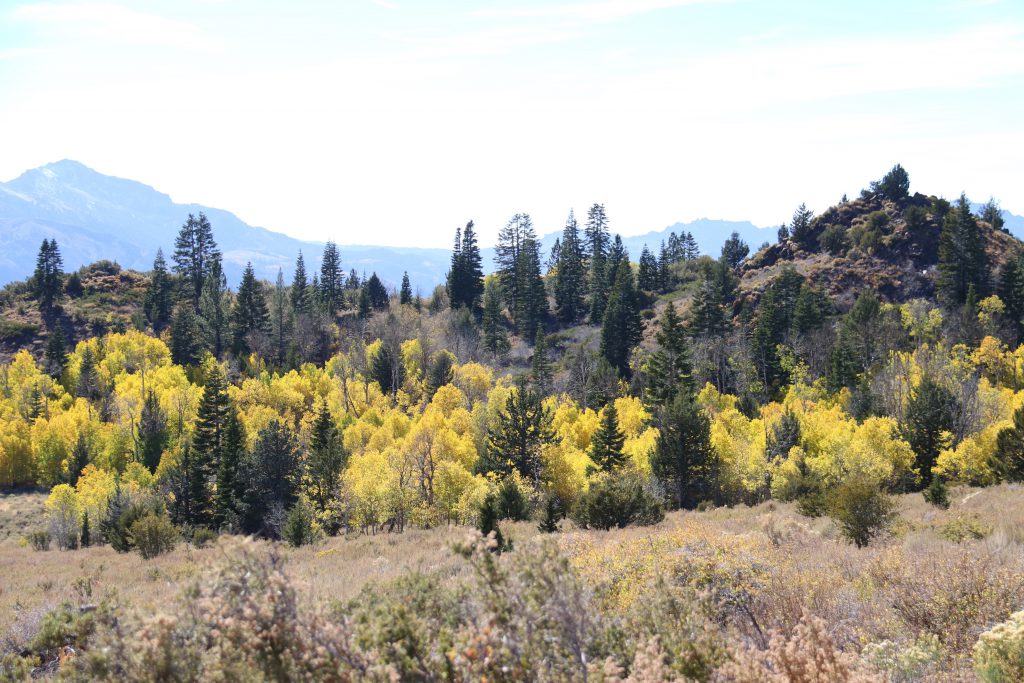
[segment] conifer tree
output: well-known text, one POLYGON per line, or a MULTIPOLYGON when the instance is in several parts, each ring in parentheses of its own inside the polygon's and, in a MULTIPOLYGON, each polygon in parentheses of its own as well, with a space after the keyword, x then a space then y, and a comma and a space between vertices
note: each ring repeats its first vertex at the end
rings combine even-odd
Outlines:
POLYGON ((542 330, 538 330, 534 350, 531 367, 531 381, 541 395, 546 395, 549 389, 553 375, 550 360, 547 353, 547 343, 545 334, 542 330))
POLYGON ((535 339, 538 330, 543 324, 548 315, 549 311, 546 289, 541 275, 539 245, 533 238, 523 241, 519 272, 520 282, 518 289, 520 295, 516 317, 517 332, 525 339, 535 339))
POLYGON ((697 259, 700 255, 700 250, 696 240, 690 232, 686 232, 682 239, 683 241, 683 259, 689 261, 697 259))
POLYGON ((701 502, 715 497, 719 466, 717 455, 710 441, 710 422, 700 407, 686 395, 681 394, 676 397, 667 410, 651 461, 652 471, 670 493, 673 507, 691 509, 701 502))
POLYGON ((643 246, 638 266, 637 283, 640 290, 648 292, 659 290, 659 269, 657 261, 646 245, 643 246))
POLYGON ((71 453, 68 463, 67 483, 72 486, 76 486, 82 472, 85 468, 93 460, 92 449, 87 435, 83 429, 79 434, 71 453))
POLYGON ((1024 407, 1019 407, 1013 412, 1012 425, 1004 428, 998 432, 996 451, 992 459, 993 463, 993 468, 1001 480, 1011 482, 1019 482, 1024 481, 1024 407))
POLYGON ((225 433, 231 407, 226 388, 226 380, 218 364, 210 362, 207 367, 207 377, 197 415, 192 441, 192 462, 189 474, 192 502, 192 524, 207 525, 213 522, 215 512, 211 485, 218 471, 224 451, 225 433))
POLYGON ((84 511, 83 516, 80 539, 80 547, 85 548, 90 547, 92 543, 90 523, 89 518, 88 511, 84 511))
POLYGON ((664 240, 661 243, 657 264, 658 266, 658 289, 662 291, 667 291, 671 289, 671 272, 670 268, 671 262, 668 250, 664 240))
POLYGON ((586 251, 588 255, 590 271, 589 283, 590 297, 590 320, 592 324, 599 324, 603 320, 604 308, 608 293, 608 270, 606 266, 606 260, 610 239, 607 216, 603 205, 595 203, 589 210, 585 229, 586 251))
POLYGON ((690 310, 690 330, 694 336, 709 338, 721 337, 728 330, 729 322, 721 278, 716 278, 713 267, 705 271, 697 291, 694 296, 693 303, 690 310))
POLYGON ((172 318, 171 327, 170 349, 172 361, 179 365, 194 365, 199 361, 202 351, 202 334, 199 321, 193 311, 192 304, 183 302, 176 305, 172 318))
POLYGON ((387 290, 375 272, 368 279, 364 280, 363 288, 367 293, 371 308, 375 310, 384 310, 389 307, 390 297, 387 290))
POLYGON ((641 340, 642 330, 639 307, 635 290, 632 270, 627 259, 622 259, 617 263, 615 283, 609 297, 602 324, 600 343, 601 354, 623 377, 629 374, 629 358, 632 350, 641 340))
POLYGON ((221 456, 216 471, 216 486, 214 520, 219 527, 233 529, 237 528, 244 513, 246 486, 241 470, 246 453, 246 439, 245 430, 234 407, 229 404, 226 410, 221 456))
POLYGON ((206 216, 201 211, 197 217, 191 214, 181 228, 175 242, 175 250, 173 255, 174 269, 180 280, 184 296, 192 302, 193 306, 198 306, 207 280, 213 271, 213 264, 221 262, 221 254, 214 239, 212 227, 206 216))
POLYGON ((324 249, 320 272, 318 301, 326 313, 333 315, 342 307, 344 300, 343 296, 344 278, 344 273, 341 267, 341 258, 336 244, 332 241, 328 241, 324 249))
POLYGON ((200 325, 205 348, 217 358, 221 358, 229 342, 230 301, 226 280, 220 261, 216 259, 211 266, 201 297, 199 306, 200 314, 200 325))
POLYGON ((45 315, 51 314, 59 302, 63 294, 63 268, 62 259, 56 239, 50 240, 44 239, 38 254, 35 270, 31 281, 32 289, 40 310, 45 315))
POLYGON ((170 321, 174 302, 173 292, 174 284, 168 271, 166 262, 163 255, 162 249, 158 249, 154 262, 151 276, 144 303, 146 315, 155 332, 159 334, 170 321))
POLYGON ((481 325, 483 336, 483 347, 491 356, 495 360, 507 353, 510 346, 502 317, 501 304, 501 296, 496 278, 487 278, 483 298, 483 312, 481 325))
POLYGON ((138 459, 151 473, 155 473, 168 442, 169 436, 166 421, 166 413, 162 408, 156 394, 151 390, 146 393, 140 413, 137 436, 138 459))
POLYGON ((76 390, 76 395, 90 401, 94 401, 100 398, 101 391, 100 380, 96 366, 96 358, 91 346, 86 346, 83 350, 80 363, 78 380, 76 390))
POLYGON ((801 248, 805 250, 812 250, 816 243, 816 237, 813 225, 813 220, 814 214, 802 203, 794 213, 790 229, 790 238, 801 248))
POLYGON ((955 427, 956 413, 959 407, 951 392, 926 374, 912 392, 907 404, 903 422, 900 427, 901 436, 906 440, 916 455, 916 466, 921 477, 921 484, 916 490, 927 487, 932 481, 932 470, 941 451, 952 445, 948 440, 955 427))
POLYGON ((302 252, 300 251, 297 258, 290 293, 292 308, 296 315, 301 314, 308 314, 310 310, 309 284, 302 252))
POLYGON ((906 198, 909 194, 910 181, 908 173, 900 164, 896 164, 880 181, 872 182, 870 186, 871 191, 884 198, 894 201, 899 201, 906 198))
POLYGON ((625 436, 619 426, 617 410, 614 401, 609 401, 603 409, 599 426, 593 437, 589 456, 601 472, 613 472, 625 465, 627 458, 623 450, 625 436))
POLYGON ((383 343, 374 357, 370 369, 371 380, 378 383, 382 393, 394 396, 404 383, 405 375, 405 366, 400 348, 394 348, 390 343, 383 343))
POLYGON ((284 365, 294 324, 294 319, 289 310, 289 295, 284 283, 283 271, 279 268, 271 301, 270 312, 271 333, 275 363, 280 367, 284 365))
POLYGON ((750 250, 748 245, 741 239, 738 232, 733 232, 728 240, 723 244, 721 256, 722 260, 731 268, 737 268, 747 256, 750 250))
POLYGON ((310 484, 310 493, 313 503, 320 512, 324 512, 337 493, 341 474, 347 458, 336 423, 324 401, 318 410, 316 418, 313 424, 307 461, 307 474, 310 484))
POLYGON ((298 499, 299 484, 304 476, 299 448, 294 435, 286 426, 275 420, 259 432, 256 444, 252 451, 246 453, 240 466, 240 477, 244 483, 244 492, 242 530, 247 533, 256 533, 276 539, 281 531, 277 524, 284 519, 285 512, 293 507, 298 499))
POLYGON ((440 387, 450 384, 454 381, 456 358, 450 351, 443 349, 434 354, 431 358, 425 380, 425 392, 426 400, 430 401, 440 387))
POLYGON ((988 261, 977 220, 971 211, 969 202, 966 196, 962 193, 955 208, 947 214, 939 239, 939 271, 938 288, 943 299, 951 306, 958 306, 965 303, 969 287, 974 284, 977 295, 984 296, 988 290, 988 261))
POLYGON ((666 408, 681 394, 691 395, 693 390, 692 369, 686 331, 673 303, 669 302, 662 316, 659 329, 655 336, 657 348, 648 361, 647 366, 647 384, 645 396, 647 404, 656 410, 666 408))
MULTIPOLYGON (((528 241, 536 247, 536 235, 529 214, 516 214, 499 233, 495 256, 496 274, 501 285, 503 297, 517 329, 522 333, 520 316, 525 311, 523 286, 531 284, 531 278, 524 272, 526 263, 524 244, 528 241)), ((536 258, 536 273, 539 277, 539 254, 534 254, 536 258)))
POLYGON ((68 361, 68 357, 66 339, 62 328, 59 324, 55 324, 48 336, 44 353, 45 367, 48 374, 55 379, 60 378, 66 368, 68 361))
POLYGON ((402 305, 407 305, 412 303, 413 299, 413 295, 411 285, 407 271, 403 273, 399 297, 399 303, 402 305))
POLYGON ((353 291, 358 290, 361 286, 361 280, 359 275, 353 267, 350 272, 345 284, 346 289, 353 291))
POLYGON ((256 280, 253 268, 250 261, 245 270, 237 294, 231 316, 232 338, 232 350, 236 356, 244 356, 252 351, 250 340, 251 335, 256 334, 266 335, 270 330, 270 318, 265 296, 260 283, 256 280))
POLYGON ((457 228, 447 288, 450 308, 465 307, 478 316, 484 289, 482 260, 477 240, 473 221, 469 221, 463 231, 457 228))
POLYGON ((551 412, 542 405, 542 396, 521 382, 509 394, 503 411, 499 413, 497 423, 488 436, 488 448, 477 464, 477 470, 482 473, 493 472, 506 475, 515 470, 525 479, 536 486, 540 484, 542 462, 541 457, 542 448, 554 438, 551 412))
POLYGON ((584 298, 586 282, 583 247, 581 243, 577 222, 571 210, 560 240, 556 264, 557 269, 554 290, 557 317, 566 324, 572 324, 583 318, 585 303, 584 298))

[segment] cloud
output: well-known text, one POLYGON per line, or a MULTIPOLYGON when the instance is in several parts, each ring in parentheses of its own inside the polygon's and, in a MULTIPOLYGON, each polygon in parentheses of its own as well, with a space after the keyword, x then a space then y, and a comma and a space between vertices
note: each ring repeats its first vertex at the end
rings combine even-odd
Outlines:
POLYGON ((557 4, 529 7, 504 9, 480 10, 473 12, 473 16, 484 17, 517 18, 574 18, 595 21, 612 21, 660 10, 689 5, 711 3, 719 0, 606 0, 602 2, 557 4))
POLYGON ((195 24, 176 20, 138 11, 119 5, 108 3, 46 3, 18 6, 12 13, 14 18, 39 24, 73 29, 76 34, 85 34, 95 39, 123 43, 172 46, 186 49, 217 50, 222 46, 195 24))
POLYGON ((397 10, 398 6, 397 4, 388 0, 372 0, 373 3, 379 6, 389 10, 397 10))

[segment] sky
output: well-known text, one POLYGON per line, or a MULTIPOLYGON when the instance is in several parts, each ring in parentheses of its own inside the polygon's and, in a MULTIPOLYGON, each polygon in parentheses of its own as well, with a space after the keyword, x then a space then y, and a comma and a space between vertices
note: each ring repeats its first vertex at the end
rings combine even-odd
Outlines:
POLYGON ((704 217, 779 225, 803 202, 819 212, 901 163, 910 173, 913 190, 980 201, 993 197, 1014 213, 1024 213, 1024 3, 1019 0, 791 0, 445 0, 146 0, 95 2, 0 0, 0 181, 59 158, 75 159, 101 172, 150 184, 176 200, 231 210, 243 220, 304 239, 360 244, 448 247, 457 226, 473 218, 486 245, 514 213, 529 212, 541 234, 561 229, 571 208, 580 216, 596 201, 605 204, 613 230, 629 236, 704 217))

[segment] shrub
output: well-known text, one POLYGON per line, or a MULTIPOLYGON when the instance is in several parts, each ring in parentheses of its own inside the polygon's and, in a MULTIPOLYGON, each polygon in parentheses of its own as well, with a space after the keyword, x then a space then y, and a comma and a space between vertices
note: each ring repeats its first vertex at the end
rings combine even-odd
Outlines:
POLYGON ((314 543, 318 536, 316 526, 310 506, 301 498, 289 511, 282 527, 282 538, 293 547, 298 547, 314 543))
POLYGON ((555 533, 559 531, 559 523, 562 517, 561 506, 557 497, 553 494, 549 494, 546 498, 541 519, 538 524, 538 530, 543 533, 555 533))
POLYGON ((841 225, 837 225, 833 224, 826 227, 819 237, 819 242, 820 246, 834 256, 839 256, 845 253, 849 248, 850 244, 846 233, 846 229, 841 225))
POLYGON ((866 476, 851 475, 847 480, 834 489, 829 514, 834 519, 843 535, 858 547, 866 547, 872 539, 890 528, 896 517, 895 504, 891 497, 881 490, 879 483, 866 476))
POLYGON ((131 527, 135 522, 148 514, 159 514, 163 512, 158 505, 151 505, 143 501, 133 500, 119 488, 109 500, 105 516, 100 525, 100 531, 107 542, 118 552, 129 552, 133 547, 132 542, 131 527))
POLYGON ((218 537, 217 532, 206 527, 198 527, 193 530, 190 543, 197 548, 202 548, 215 542, 218 537))
POLYGON ((129 531, 131 545, 136 548, 144 559, 150 559, 173 549, 180 537, 176 528, 166 515, 149 512, 133 522, 129 531))
POLYGON ((661 498, 650 491, 646 482, 640 474, 633 472, 619 474, 605 474, 594 479, 591 483, 588 491, 581 496, 573 510, 572 519, 579 527, 607 530, 613 527, 623 528, 632 524, 643 526, 655 525, 664 518, 664 508, 661 498))
POLYGON ((973 650, 974 668, 982 680, 991 683, 1009 683, 1024 680, 1024 610, 1013 614, 1005 621, 982 633, 973 650))
POLYGON ((512 549, 512 543, 504 538, 499 526, 499 505, 497 496, 493 493, 489 493, 484 500, 480 508, 477 528, 484 537, 490 539, 493 535, 493 543, 489 549, 498 554, 512 549))
POLYGON ((38 530, 36 531, 30 532, 26 538, 28 542, 35 551, 48 551, 50 547, 50 533, 46 530, 38 530))
POLYGON ((499 519, 509 519, 515 521, 524 521, 530 519, 530 504, 522 482, 516 475, 505 477, 497 489, 497 502, 499 519))
POLYGON ((975 517, 959 517, 938 527, 937 532, 939 536, 948 541, 955 543, 961 543, 966 540, 980 540, 989 536, 993 531, 992 527, 983 523, 975 517))
POLYGON ((934 476, 931 483, 922 493, 925 501, 939 508, 946 509, 950 508, 950 503, 947 486, 940 476, 934 476))

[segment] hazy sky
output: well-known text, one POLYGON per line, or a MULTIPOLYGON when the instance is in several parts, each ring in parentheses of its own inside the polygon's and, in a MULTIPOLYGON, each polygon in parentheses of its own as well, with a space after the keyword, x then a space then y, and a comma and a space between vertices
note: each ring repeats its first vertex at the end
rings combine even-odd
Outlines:
POLYGON ((447 246, 457 225, 474 218, 487 244, 512 213, 528 211, 542 233, 560 229, 570 208, 582 215, 595 200, 605 204, 614 230, 632 235, 700 217, 752 220, 759 225, 778 225, 803 201, 820 210, 878 178, 898 160, 910 171, 913 189, 955 197, 962 189, 977 202, 994 195, 1007 209, 1024 214, 1024 3, 1019 0, 848 1, 578 0, 473 1, 377 0, 176 0, 36 3, 0 0, 0 180, 56 159, 73 158, 105 173, 140 180, 185 201, 231 210, 248 222, 304 238, 352 243, 447 246))

